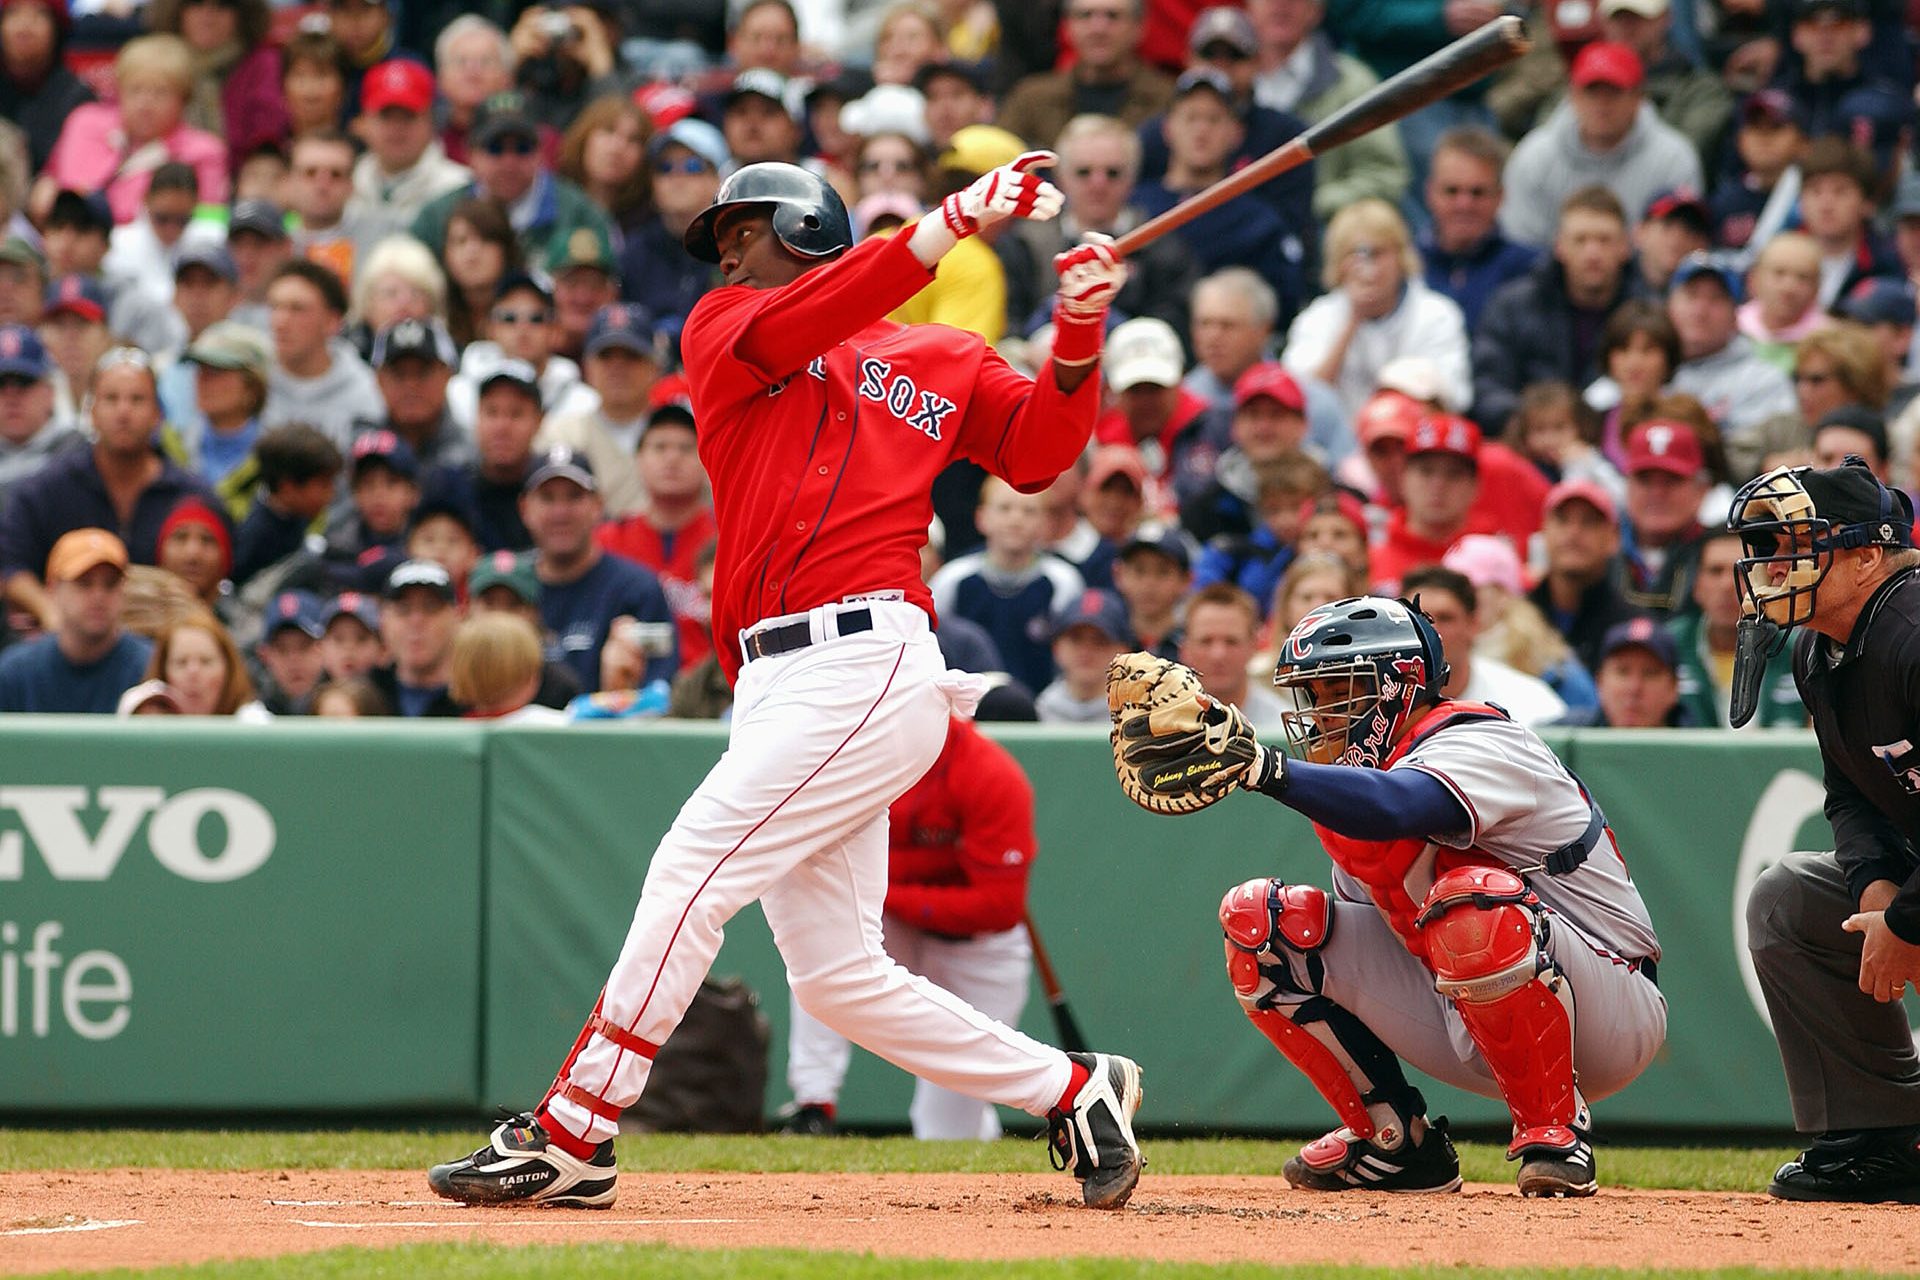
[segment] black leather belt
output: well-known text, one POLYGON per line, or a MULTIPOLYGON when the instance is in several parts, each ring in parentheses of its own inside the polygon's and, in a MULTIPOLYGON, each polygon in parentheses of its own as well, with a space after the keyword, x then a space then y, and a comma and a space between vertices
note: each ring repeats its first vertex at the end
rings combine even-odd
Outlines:
POLYGON ((1657 987, 1657 962, 1651 957, 1645 957, 1638 961, 1635 967, 1636 971, 1657 987))
MULTIPOLYGON (((790 653, 806 648, 814 642, 809 621, 803 619, 780 626, 765 628, 749 633, 741 643, 747 661, 790 653)), ((837 638, 868 631, 874 627, 870 610, 862 608, 843 611, 834 616, 833 635, 825 638, 837 638)))

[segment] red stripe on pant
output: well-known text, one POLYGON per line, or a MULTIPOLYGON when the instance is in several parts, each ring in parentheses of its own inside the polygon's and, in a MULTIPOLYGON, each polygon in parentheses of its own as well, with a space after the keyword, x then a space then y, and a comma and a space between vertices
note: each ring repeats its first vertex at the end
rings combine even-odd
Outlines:
MULTIPOLYGON (((902 643, 892 671, 876 700, 845 738, 818 766, 733 845, 714 865, 689 900, 664 949, 653 981, 639 1009, 625 1028, 608 1022, 602 1014, 605 989, 537 1112, 550 1134, 558 1127, 547 1115, 547 1106, 557 1094, 604 1118, 616 1122, 620 1112, 605 1102, 605 1093, 611 1088, 627 1051, 633 1051, 632 1042, 657 1050, 658 1046, 641 1039, 632 1030, 644 1016, 664 972, 665 965, 694 905, 721 867, 810 783, 844 750, 865 726, 891 689, 907 647, 902 643), (620 1047, 606 1084, 593 1094, 569 1083, 566 1078, 589 1038, 598 1030, 620 1047)), ((654 1052, 643 1052, 641 1056, 652 1059, 654 1052)))

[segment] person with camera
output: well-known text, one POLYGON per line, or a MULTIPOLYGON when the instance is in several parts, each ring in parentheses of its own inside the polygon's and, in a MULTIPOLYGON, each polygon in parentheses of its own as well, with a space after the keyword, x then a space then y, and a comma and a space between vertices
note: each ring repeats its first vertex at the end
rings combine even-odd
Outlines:
POLYGON ((646 500, 640 513, 601 525, 594 539, 604 550, 648 568, 659 577, 678 631, 680 670, 687 670, 700 663, 711 649, 709 600, 698 586, 697 558, 718 535, 706 474, 697 454, 694 418, 686 404, 672 401, 654 410, 639 435, 635 466, 646 500))
POLYGON ((528 97, 529 114, 540 124, 563 132, 588 102, 619 89, 615 48, 620 32, 612 27, 612 17, 585 5, 549 6, 536 4, 524 9, 508 37, 516 59, 516 84, 528 97))

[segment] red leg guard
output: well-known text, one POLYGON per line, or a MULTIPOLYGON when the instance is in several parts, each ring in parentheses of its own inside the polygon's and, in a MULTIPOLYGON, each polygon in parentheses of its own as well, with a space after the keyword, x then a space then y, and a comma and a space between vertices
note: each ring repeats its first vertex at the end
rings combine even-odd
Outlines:
POLYGON ((1514 1118, 1515 1136, 1508 1153, 1511 1159, 1526 1147, 1572 1148, 1579 1141, 1572 1129, 1580 1110, 1573 1063, 1574 1014, 1571 988, 1554 966, 1545 946, 1545 915, 1537 898, 1517 874, 1500 867, 1470 866, 1447 871, 1435 883, 1418 916, 1441 993, 1452 999, 1473 1041, 1484 1055, 1514 1118))
POLYGON ((1307 1028, 1297 1024, 1277 1010, 1247 1009, 1247 1016, 1287 1059, 1300 1069, 1321 1095, 1331 1103, 1343 1124, 1359 1138, 1373 1138, 1375 1126, 1356 1087, 1339 1058, 1307 1028))

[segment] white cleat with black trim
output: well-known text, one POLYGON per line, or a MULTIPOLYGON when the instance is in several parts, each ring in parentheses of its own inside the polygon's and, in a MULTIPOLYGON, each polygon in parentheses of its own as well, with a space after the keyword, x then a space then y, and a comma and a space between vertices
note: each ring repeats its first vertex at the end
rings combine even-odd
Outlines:
POLYGON ((434 1166, 428 1173, 430 1187, 439 1197, 474 1205, 515 1204, 583 1208, 608 1208, 615 1202, 617 1171, 611 1139, 600 1144, 591 1159, 583 1161, 553 1145, 542 1125, 529 1113, 520 1113, 494 1129, 489 1145, 458 1161, 434 1166))
POLYGON ((1071 1111, 1056 1108, 1048 1114, 1050 1158, 1056 1168, 1068 1171, 1082 1183, 1084 1204, 1095 1209, 1118 1209, 1127 1204, 1145 1164, 1132 1129, 1132 1119, 1143 1097, 1141 1068, 1128 1058, 1106 1054, 1069 1053, 1069 1058, 1089 1071, 1089 1078, 1076 1095, 1071 1111))

